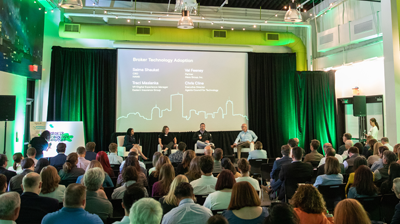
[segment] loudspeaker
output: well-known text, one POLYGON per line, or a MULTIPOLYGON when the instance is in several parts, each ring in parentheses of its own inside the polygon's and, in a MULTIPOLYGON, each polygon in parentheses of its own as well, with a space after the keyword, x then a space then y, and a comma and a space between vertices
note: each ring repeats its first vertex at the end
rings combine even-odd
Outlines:
POLYGON ((353 115, 359 117, 368 115, 366 113, 366 96, 356 95, 354 95, 353 98, 353 115))
POLYGON ((16 96, 14 95, 0 95, 0 121, 6 121, 4 120, 10 121, 14 121, 15 119, 15 112, 16 96))

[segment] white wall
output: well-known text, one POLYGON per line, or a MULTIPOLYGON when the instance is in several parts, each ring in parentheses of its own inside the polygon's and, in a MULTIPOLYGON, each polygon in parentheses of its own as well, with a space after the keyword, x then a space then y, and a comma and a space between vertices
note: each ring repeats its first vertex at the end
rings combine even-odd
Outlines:
MULTIPOLYGON (((7 122, 7 139, 6 154, 9 160, 10 160, 9 164, 12 164, 12 156, 14 152, 21 152, 23 148, 24 140, 25 115, 26 107, 27 82, 27 78, 22 76, 12 74, 0 71, 0 95, 16 95, 16 111, 15 120, 7 122)), ((0 122, 0 153, 3 153, 4 147, 4 122, 0 122)))

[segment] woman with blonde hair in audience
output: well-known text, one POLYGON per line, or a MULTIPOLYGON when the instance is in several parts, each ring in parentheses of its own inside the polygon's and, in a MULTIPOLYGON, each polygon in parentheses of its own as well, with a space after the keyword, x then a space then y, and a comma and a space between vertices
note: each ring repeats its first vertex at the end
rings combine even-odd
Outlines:
POLYGON ((232 194, 232 189, 236 181, 231 171, 229 170, 222 170, 218 177, 217 182, 215 186, 216 191, 208 195, 208 196, 205 201, 203 206, 208 208, 211 210, 216 210, 227 209, 230 203, 230 199, 232 194))
POLYGON ((76 183, 77 178, 85 173, 85 170, 82 169, 77 167, 78 159, 78 154, 74 152, 68 155, 65 164, 64 162, 63 168, 59 171, 59 175, 61 179, 60 184, 67 186, 72 183, 76 183))
POLYGON ((159 203, 160 202, 163 209, 163 213, 164 215, 174 208, 178 206, 178 201, 174 193, 177 186, 182 182, 189 183, 188 179, 186 176, 182 175, 177 175, 171 183, 169 191, 167 195, 159 199, 159 203))
POLYGON ((124 182, 122 175, 123 172, 124 174, 124 169, 125 169, 130 166, 134 166, 137 172, 138 176, 137 182, 141 184, 143 185, 141 186, 147 187, 148 185, 147 179, 145 174, 142 170, 139 164, 138 158, 135 156, 128 156, 126 159, 122 169, 122 171, 119 175, 117 181, 117 187, 121 186, 124 182))
POLYGON ((399 156, 399 153, 400 149, 399 151, 400 145, 400 144, 396 144, 393 148, 393 152, 397 155, 399 156))
POLYGON ((21 174, 23 171, 21 165, 21 163, 24 158, 22 154, 23 153, 15 153, 13 156, 13 161, 14 161, 13 165, 8 168, 8 170, 16 172, 17 174, 21 174))
POLYGON ((313 186, 318 188, 319 185, 333 185, 342 184, 343 182, 343 175, 340 173, 341 171, 338 159, 336 157, 328 156, 325 163, 324 168, 325 170, 325 174, 321 175, 318 176, 313 186))
POLYGON ((171 164, 165 163, 167 164, 163 164, 161 168, 159 178, 160 180, 155 183, 154 184, 152 187, 152 197, 157 196, 164 196, 168 194, 170 187, 170 186, 173 181, 175 177, 175 172, 174 168, 171 164))
MULTIPOLYGON (((96 160, 91 160, 85 171, 86 173, 89 169, 93 168, 98 167, 102 169, 104 169, 103 168, 100 162, 96 160)), ((105 179, 103 183, 102 187, 114 187, 112 180, 105 171, 105 179)), ((82 176, 79 176, 76 182, 77 183, 83 184, 83 179, 82 179, 84 175, 80 175, 82 176)))
POLYGON ((159 180, 159 176, 161 169, 162 166, 167 163, 172 165, 168 157, 163 155, 161 156, 160 156, 156 164, 155 170, 150 174, 148 179, 149 185, 150 186, 151 186, 159 180))
POLYGON ((64 185, 60 185, 59 182, 60 182, 60 178, 59 176, 56 168, 50 165, 43 168, 40 173, 42 184, 41 193, 38 195, 41 196, 57 199, 59 202, 63 202, 64 197, 64 193, 66 188, 64 185))
POLYGON ((334 220, 335 224, 369 224, 371 223, 370 219, 367 214, 363 207, 357 200, 353 199, 344 199, 337 204, 334 211, 334 220))
POLYGON ((200 156, 198 157, 193 158, 191 162, 190 161, 189 171, 184 175, 188 178, 189 182, 199 179, 201 176, 201 172, 199 163, 200 159, 200 156))
POLYGON ((242 181, 244 182, 239 182, 233 185, 230 203, 227 210, 224 211, 222 215, 228 220, 230 224, 239 224, 243 223, 250 224, 257 224, 262 223, 265 218, 269 215, 267 207, 261 207, 261 201, 256 191, 252 185, 246 181, 242 181))
POLYGON ((155 168, 158 160, 162 154, 161 152, 156 152, 153 154, 152 163, 153 167, 149 169, 148 174, 149 176, 154 170, 155 172, 155 168))
POLYGON ((313 185, 309 184, 300 185, 297 190, 295 194, 293 195, 291 203, 294 207, 296 213, 300 220, 300 224, 327 224, 334 223, 332 215, 327 214, 327 210, 325 206, 325 202, 322 196, 317 189, 313 185))
POLYGON ((182 174, 184 174, 188 172, 190 164, 193 158, 197 157, 196 156, 195 152, 192 150, 186 150, 183 154, 183 158, 182 163, 179 164, 177 168, 176 173, 177 175, 182 174))

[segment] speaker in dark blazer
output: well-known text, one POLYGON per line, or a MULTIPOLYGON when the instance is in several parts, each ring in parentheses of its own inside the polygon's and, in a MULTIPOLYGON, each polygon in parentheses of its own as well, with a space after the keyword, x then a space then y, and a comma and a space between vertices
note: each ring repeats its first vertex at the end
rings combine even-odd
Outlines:
POLYGON ((279 176, 279 178, 282 182, 283 183, 280 191, 279 198, 282 201, 285 197, 285 193, 287 197, 289 200, 294 194, 297 189, 298 185, 298 183, 304 183, 311 182, 311 180, 313 176, 313 167, 308 163, 304 163, 300 161, 293 161, 292 163, 288 164, 282 166, 279 176))

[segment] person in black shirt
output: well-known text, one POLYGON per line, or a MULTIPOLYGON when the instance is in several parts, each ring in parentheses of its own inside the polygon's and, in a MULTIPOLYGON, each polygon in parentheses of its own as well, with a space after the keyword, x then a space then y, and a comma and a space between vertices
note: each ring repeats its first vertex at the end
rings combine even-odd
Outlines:
MULTIPOLYGON (((30 142, 30 146, 28 147, 32 147, 36 149, 36 154, 35 158, 38 160, 41 158, 43 158, 43 151, 47 151, 50 147, 52 145, 48 143, 50 140, 50 136, 51 136, 49 131, 46 130, 41 133, 40 137, 34 137, 30 142)), ((23 155, 26 156, 26 155, 27 154, 23 155)))
MULTIPOLYGON (((126 149, 126 151, 130 151, 136 143, 136 142, 134 134, 134 130, 133 128, 129 128, 127 131, 127 135, 126 133, 124 140, 124 145, 123 145, 126 149)), ((142 147, 137 147, 138 149, 138 154, 145 160, 149 159, 142 153, 141 148, 142 147)))
POLYGON ((177 142, 176 138, 173 134, 169 132, 169 128, 168 126, 164 126, 162 130, 162 132, 159 136, 158 141, 162 149, 162 153, 165 154, 170 155, 171 153, 171 148, 176 148, 177 146, 177 142))
POLYGON ((211 133, 207 132, 205 129, 205 125, 206 124, 202 123, 200 125, 200 130, 193 134, 193 141, 196 142, 197 148, 200 149, 204 149, 206 146, 211 145, 212 148, 214 149, 213 139, 211 133))

